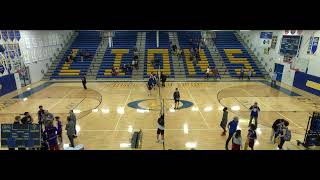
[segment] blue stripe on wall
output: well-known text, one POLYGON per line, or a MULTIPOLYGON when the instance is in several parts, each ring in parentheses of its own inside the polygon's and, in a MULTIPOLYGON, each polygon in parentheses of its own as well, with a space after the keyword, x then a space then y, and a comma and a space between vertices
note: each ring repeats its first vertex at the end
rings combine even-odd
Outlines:
POLYGON ((23 93, 18 95, 12 98, 18 99, 22 99, 30 96, 35 93, 40 91, 54 83, 50 82, 47 82, 45 83, 44 83, 36 87, 31 89, 28 91, 23 92, 23 93))
POLYGON ((300 89, 310 93, 314 94, 318 96, 320 96, 320 89, 316 88, 309 87, 307 86, 307 82, 310 81, 316 84, 320 84, 320 77, 315 76, 311 75, 301 72, 296 72, 295 75, 293 83, 293 86, 300 89))
POLYGON ((0 96, 2 96, 15 90, 17 90, 14 74, 8 74, 10 75, 1 76, 0 79, 0 96))
POLYGON ((266 81, 262 81, 260 82, 271 87, 279 91, 288 95, 289 96, 300 96, 300 95, 294 92, 282 87, 278 85, 271 85, 271 83, 266 81))

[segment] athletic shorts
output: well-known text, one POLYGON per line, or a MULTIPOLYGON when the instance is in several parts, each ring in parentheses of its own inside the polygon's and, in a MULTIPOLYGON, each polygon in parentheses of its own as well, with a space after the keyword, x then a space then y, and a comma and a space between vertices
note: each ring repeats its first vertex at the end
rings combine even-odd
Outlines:
POLYGON ((174 99, 175 103, 179 102, 181 100, 177 99, 174 99))
POLYGON ((254 140, 251 140, 250 138, 249 143, 249 147, 252 148, 254 147, 254 140))
POLYGON ((148 86, 148 90, 152 90, 152 86, 148 86))
POLYGON ((158 128, 157 130, 157 134, 165 135, 164 134, 164 130, 162 130, 158 128))

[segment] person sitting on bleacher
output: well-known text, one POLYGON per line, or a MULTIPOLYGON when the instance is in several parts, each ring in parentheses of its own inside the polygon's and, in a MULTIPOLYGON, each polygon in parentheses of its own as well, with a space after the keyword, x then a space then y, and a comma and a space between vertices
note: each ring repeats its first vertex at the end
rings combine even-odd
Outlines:
POLYGON ((124 73, 126 73, 128 69, 127 68, 125 63, 123 64, 122 64, 121 68, 124 73))
POLYGON ((114 67, 112 69, 112 74, 113 76, 117 76, 118 74, 118 69, 114 67))
POLYGON ((89 51, 85 50, 85 54, 84 52, 85 56, 86 59, 90 58, 91 55, 90 55, 89 51))
POLYGON ((79 52, 81 60, 82 63, 84 59, 84 54, 83 50, 78 50, 81 52, 79 52))

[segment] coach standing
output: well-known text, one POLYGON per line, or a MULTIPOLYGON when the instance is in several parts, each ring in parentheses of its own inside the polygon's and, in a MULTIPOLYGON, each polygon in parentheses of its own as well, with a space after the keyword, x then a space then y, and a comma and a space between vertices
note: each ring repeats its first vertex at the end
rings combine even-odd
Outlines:
POLYGON ((86 89, 87 89, 86 85, 87 81, 86 83, 86 77, 84 76, 80 79, 82 80, 83 88, 86 89))

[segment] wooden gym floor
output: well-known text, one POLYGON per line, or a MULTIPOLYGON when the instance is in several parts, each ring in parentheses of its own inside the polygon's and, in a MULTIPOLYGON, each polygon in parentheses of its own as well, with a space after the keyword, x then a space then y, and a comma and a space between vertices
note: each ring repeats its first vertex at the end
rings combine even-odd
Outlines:
MULTIPOLYGON (((277 146, 269 143, 272 122, 278 118, 288 119, 293 134, 291 142, 286 142, 283 148, 292 150, 305 149, 296 145, 296 140, 303 140, 308 118, 313 111, 320 111, 320 98, 295 88, 280 84, 281 88, 273 88, 266 83, 257 81, 201 82, 168 82, 166 87, 161 89, 161 94, 164 99, 165 111, 165 146, 156 142, 156 123, 160 110, 159 90, 152 90, 152 96, 147 96, 146 84, 142 82, 91 82, 87 84, 89 90, 84 90, 81 83, 50 83, 41 81, 0 98, 0 123, 11 123, 16 115, 21 114, 27 111, 31 113, 37 123, 37 106, 42 105, 56 116, 60 116, 65 126, 67 113, 74 108, 78 115, 77 127, 79 133, 76 143, 83 144, 86 150, 108 150, 131 149, 126 146, 130 141, 132 131, 143 130, 142 150, 160 150, 164 149, 183 150, 193 147, 198 150, 223 150, 226 137, 220 135, 222 131, 219 125, 222 115, 222 107, 229 106, 229 120, 236 115, 240 118, 239 127, 242 131, 243 142, 245 141, 248 128, 249 108, 254 102, 258 102, 261 109, 259 120, 258 139, 255 146, 257 150, 275 150, 277 146), (177 86, 180 90, 181 98, 184 102, 179 110, 173 110, 172 94, 177 86)), ((64 131, 63 135, 64 145, 69 143, 64 131)))

